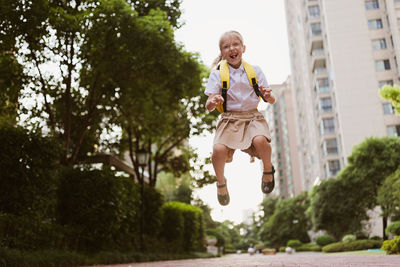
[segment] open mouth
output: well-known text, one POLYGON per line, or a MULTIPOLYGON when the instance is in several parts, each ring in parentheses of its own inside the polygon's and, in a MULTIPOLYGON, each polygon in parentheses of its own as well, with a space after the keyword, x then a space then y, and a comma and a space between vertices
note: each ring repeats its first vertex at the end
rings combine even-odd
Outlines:
POLYGON ((236 59, 238 55, 236 54, 232 55, 230 55, 231 60, 232 59, 236 59))

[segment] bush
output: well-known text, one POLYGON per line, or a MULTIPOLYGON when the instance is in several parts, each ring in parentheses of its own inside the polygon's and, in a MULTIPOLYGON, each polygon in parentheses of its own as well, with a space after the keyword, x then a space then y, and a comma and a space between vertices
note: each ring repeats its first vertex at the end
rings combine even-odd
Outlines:
POLYGON ((285 246, 282 246, 279 248, 279 252, 285 252, 286 248, 285 246))
POLYGON ((261 251, 263 248, 264 250, 264 244, 260 243, 258 245, 257 243, 254 247, 255 250, 258 251, 256 250, 261 251))
POLYGON ((185 251, 202 250, 202 240, 204 235, 203 224, 202 210, 198 207, 183 203, 177 202, 168 202, 163 205, 162 210, 161 237, 163 237, 166 241, 172 243, 169 247, 170 249, 178 251, 185 251))
POLYGON ((387 240, 383 242, 382 249, 386 251, 386 254, 390 254, 388 255, 395 254, 400 254, 400 236, 397 236, 397 237, 391 240, 387 240))
POLYGON ((0 156, 0 212, 22 216, 46 220, 55 216, 56 198, 56 194, 59 178, 59 172, 60 166, 58 160, 60 157, 60 150, 58 144, 53 139, 42 137, 40 132, 34 133, 30 133, 23 128, 0 124, 0 145, 1 143, 0 156))
POLYGON ((295 249, 298 251, 322 251, 322 249, 319 245, 312 243, 307 243, 302 245, 295 249))
MULTIPOLYGON (((116 177, 111 170, 81 170, 69 168, 65 170, 62 177, 58 195, 59 197, 58 214, 57 218, 59 223, 70 227, 74 230, 69 236, 69 242, 75 244, 74 249, 88 251, 92 251, 120 249, 133 249, 138 247, 138 238, 140 231, 140 200, 137 186, 132 180, 122 177, 116 177)), ((157 213, 153 215, 157 218, 157 213)))
POLYGON ((394 221, 396 222, 392 222, 385 230, 386 235, 387 235, 391 234, 396 236, 400 235, 400 221, 394 221))
POLYGON ((1 245, 10 248, 14 248, 26 250, 48 249, 53 248, 66 248, 70 245, 66 242, 65 238, 68 228, 49 222, 23 216, 18 216, 11 214, 0 214, 0 229, 1 245))
POLYGON ((369 239, 374 240, 382 241, 382 237, 378 236, 373 236, 369 239))
POLYGON ((290 240, 287 242, 287 246, 293 248, 297 249, 299 247, 304 244, 301 241, 297 240, 290 240))
POLYGON ((264 241, 263 245, 265 246, 263 247, 271 247, 272 246, 272 242, 268 241, 264 241))
POLYGON ((380 248, 382 244, 382 242, 375 240, 365 239, 367 240, 359 240, 351 241, 346 243, 344 242, 340 242, 334 243, 327 245, 322 248, 322 251, 326 253, 335 252, 352 251, 369 249, 374 248, 380 248))
POLYGON ((263 248, 261 252, 264 253, 274 253, 277 251, 273 248, 264 248, 264 250, 263 248))
POLYGON ((342 239, 342 242, 347 243, 351 242, 356 240, 356 236, 351 234, 347 234, 349 235, 345 235, 342 239))
POLYGON ((326 234, 325 235, 321 235, 316 238, 316 242, 319 246, 323 247, 329 244, 336 242, 335 238, 333 236, 326 234))
POLYGON ((216 229, 208 229, 204 232, 208 235, 213 236, 217 238, 217 242, 216 245, 217 247, 224 246, 225 246, 225 239, 223 235, 216 229))

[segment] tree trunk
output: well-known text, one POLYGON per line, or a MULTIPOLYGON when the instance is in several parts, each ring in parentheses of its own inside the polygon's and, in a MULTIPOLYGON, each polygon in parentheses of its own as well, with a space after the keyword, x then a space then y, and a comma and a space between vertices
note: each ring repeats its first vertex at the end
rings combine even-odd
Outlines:
POLYGON ((383 226, 383 230, 382 228, 383 232, 383 240, 387 240, 388 238, 385 232, 385 230, 387 226, 387 216, 383 216, 382 218, 383 226))

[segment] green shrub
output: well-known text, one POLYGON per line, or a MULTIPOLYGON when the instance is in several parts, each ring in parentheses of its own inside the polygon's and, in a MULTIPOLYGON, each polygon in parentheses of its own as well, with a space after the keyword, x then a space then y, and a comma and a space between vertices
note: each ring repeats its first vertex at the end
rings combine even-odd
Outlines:
POLYGON ((323 247, 329 244, 336 242, 335 238, 333 236, 326 234, 325 235, 321 235, 316 238, 316 242, 319 246, 323 247))
POLYGON ((322 249, 319 245, 312 243, 307 243, 302 245, 295 249, 298 251, 322 251, 322 249))
POLYGON ((267 252, 271 252, 275 253, 277 251, 273 248, 264 248, 264 250, 263 248, 261 252, 263 253, 267 252))
POLYGON ((342 239, 342 242, 347 243, 351 242, 356 240, 356 236, 351 234, 347 234, 349 235, 345 235, 342 239))
POLYGON ((263 247, 271 247, 272 246, 272 242, 268 241, 264 241, 263 245, 265 246, 263 247))
POLYGON ((10 248, 15 248, 27 250, 31 250, 55 248, 67 248, 69 245, 65 238, 68 228, 68 227, 58 225, 54 223, 24 216, 18 216, 11 214, 0 214, 0 227, 1 245, 10 248))
POLYGON ((367 240, 358 240, 347 242, 338 242, 327 245, 322 248, 322 251, 326 253, 335 252, 352 251, 369 249, 374 248, 380 248, 382 244, 382 242, 375 240, 365 239, 367 240))
POLYGON ((400 235, 400 221, 394 221, 396 222, 392 222, 385 230, 386 235, 387 235, 391 234, 396 236, 400 235))
POLYGON ((129 252, 109 251, 103 251, 93 254, 84 254, 77 252, 58 250, 19 251, 21 250, 4 248, 0 247, 0 266, 50 266, 85 266, 128 263, 134 262, 151 261, 169 260, 197 258, 206 258, 215 257, 215 255, 197 252, 173 254, 156 252, 146 253, 134 251, 129 252))
POLYGON ((183 203, 177 202, 168 202, 163 205, 162 210, 161 237, 163 237, 166 241, 172 243, 169 247, 170 249, 174 249, 178 251, 183 250, 185 251, 202 250, 202 240, 204 235, 203 224, 202 210, 198 207, 183 203))
POLYGON ((383 242, 382 249, 386 251, 386 254, 390 254, 388 255, 395 254, 400 254, 400 236, 397 236, 397 237, 391 240, 387 240, 383 242))
POLYGON ((301 241, 297 240, 290 240, 287 242, 287 246, 293 248, 297 249, 299 247, 303 244, 301 241))
POLYGON ((254 247, 255 250, 260 250, 260 251, 264 248, 264 244, 260 243, 258 245, 257 243, 254 247))
POLYGON ((286 248, 285 246, 282 246, 279 248, 279 252, 285 252, 286 248))
POLYGON ((59 178, 59 172, 60 166, 58 160, 60 157, 60 150, 58 144, 53 139, 42 137, 40 132, 34 133, 30 133, 23 128, 0 124, 0 145, 1 143, 0 156, 0 212, 39 219, 47 220, 55 217, 56 198, 56 194, 59 178))
POLYGON ((75 244, 74 249, 89 251, 109 250, 118 249, 133 249, 138 246, 138 238, 140 231, 140 205, 139 192, 136 184, 128 178, 122 177, 116 177, 111 170, 81 170, 72 168, 65 170, 62 177, 58 195, 58 214, 57 219, 60 224, 69 226, 74 230, 69 236, 69 242, 75 244))
POLYGON ((382 237, 378 236, 373 236, 369 239, 374 240, 382 241, 382 237))
POLYGON ((216 245, 217 247, 224 246, 225 246, 225 239, 223 235, 216 229, 206 229, 205 233, 208 235, 213 236, 217 238, 217 242, 216 245))

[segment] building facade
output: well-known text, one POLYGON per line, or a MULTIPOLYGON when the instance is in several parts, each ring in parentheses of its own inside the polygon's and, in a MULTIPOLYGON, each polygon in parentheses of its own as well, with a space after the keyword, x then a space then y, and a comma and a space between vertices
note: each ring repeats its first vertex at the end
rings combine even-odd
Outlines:
POLYGON ((302 191, 301 178, 300 174, 301 170, 299 162, 295 118, 292 93, 290 86, 290 78, 282 84, 277 84, 271 85, 276 101, 274 105, 268 105, 264 111, 264 115, 267 119, 270 129, 272 141, 271 143, 272 151, 272 161, 276 171, 275 175, 276 187, 272 194, 278 196, 282 199, 292 197, 301 193, 302 191))
POLYGON ((389 102, 380 98, 377 90, 385 84, 399 84, 400 75, 398 62, 400 57, 400 0, 285 0, 285 4, 291 65, 290 87, 292 91, 296 126, 302 190, 310 190, 312 186, 320 181, 334 176, 346 165, 346 161, 354 146, 371 136, 400 136, 400 117, 394 114, 393 108, 389 102))

